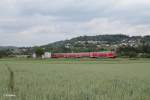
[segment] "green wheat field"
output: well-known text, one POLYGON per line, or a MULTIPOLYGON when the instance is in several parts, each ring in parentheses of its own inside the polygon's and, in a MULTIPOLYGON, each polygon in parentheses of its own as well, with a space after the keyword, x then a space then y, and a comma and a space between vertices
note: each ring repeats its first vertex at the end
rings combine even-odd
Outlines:
POLYGON ((51 59, 44 60, 22 59, 2 59, 0 62, 0 100, 150 100, 150 59, 55 59, 51 60, 51 59), (13 71, 13 75, 10 74, 8 67, 13 71))

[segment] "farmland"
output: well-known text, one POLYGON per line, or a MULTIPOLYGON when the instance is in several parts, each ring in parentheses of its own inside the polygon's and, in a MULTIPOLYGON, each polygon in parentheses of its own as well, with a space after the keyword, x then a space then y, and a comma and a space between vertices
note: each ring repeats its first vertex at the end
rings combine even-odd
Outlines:
POLYGON ((129 60, 130 59, 114 59, 116 60, 108 59, 58 59, 50 60, 52 59, 47 60, 17 59, 2 59, 0 62, 0 99, 3 100, 150 100, 150 59, 136 59, 138 60, 133 59, 129 60), (10 74, 7 68, 8 66, 14 72, 13 83, 14 90, 13 88, 13 93, 9 91, 10 74), (16 96, 9 96, 9 94, 13 94, 16 96))

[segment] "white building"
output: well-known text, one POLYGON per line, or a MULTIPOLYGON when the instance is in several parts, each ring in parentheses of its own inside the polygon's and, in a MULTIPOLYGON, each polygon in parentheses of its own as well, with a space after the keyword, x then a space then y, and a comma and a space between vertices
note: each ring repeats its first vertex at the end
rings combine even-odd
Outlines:
POLYGON ((35 52, 34 54, 33 52, 32 57, 35 58, 37 57, 35 52))
POLYGON ((51 53, 49 52, 45 52, 43 56, 45 58, 51 58, 51 53))

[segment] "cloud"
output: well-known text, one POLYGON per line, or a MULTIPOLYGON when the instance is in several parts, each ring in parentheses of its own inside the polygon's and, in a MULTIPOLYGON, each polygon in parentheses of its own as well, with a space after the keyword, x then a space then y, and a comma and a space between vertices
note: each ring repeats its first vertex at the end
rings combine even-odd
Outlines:
POLYGON ((149 11, 150 11, 150 0, 60 0, 5 0, 1 0, 0 5, 0 36, 1 34, 0 41, 0 45, 7 45, 28 46, 39 45, 48 43, 53 42, 59 40, 68 39, 76 36, 85 35, 90 35, 105 34, 105 33, 109 34, 124 33, 130 35, 150 35, 150 18, 149 20, 150 15, 149 11))
POLYGON ((129 23, 123 21, 117 20, 110 20, 106 18, 101 18, 97 19, 94 19, 85 24, 85 28, 86 26, 89 32, 93 32, 98 33, 98 32, 104 34, 108 34, 113 33, 111 34, 126 33, 128 35, 146 35, 148 33, 150 33, 150 32, 149 28, 150 24, 148 25, 141 25, 143 24, 139 25, 138 24, 136 25, 132 25, 129 23))

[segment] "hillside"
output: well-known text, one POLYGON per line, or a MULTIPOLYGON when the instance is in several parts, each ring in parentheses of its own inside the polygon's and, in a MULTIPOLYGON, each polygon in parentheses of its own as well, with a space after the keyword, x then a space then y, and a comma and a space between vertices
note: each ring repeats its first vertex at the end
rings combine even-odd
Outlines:
POLYGON ((4 50, 11 49, 17 49, 19 47, 11 46, 0 46, 0 50, 4 50))
POLYGON ((54 47, 52 46, 56 47, 60 47, 67 44, 68 43, 73 44, 77 42, 81 42, 86 41, 86 42, 90 41, 94 41, 97 42, 95 41, 99 42, 98 41, 102 43, 118 43, 122 41, 123 40, 128 39, 131 37, 124 35, 98 35, 94 36, 81 36, 70 39, 71 40, 60 41, 52 43, 51 43, 47 45, 41 46, 44 47, 54 47))
POLYGON ((59 41, 57 42, 51 43, 47 45, 41 46, 43 48, 48 51, 55 52, 76 52, 80 51, 78 52, 94 51, 109 50, 113 50, 119 47, 119 46, 128 45, 135 47, 136 47, 143 44, 143 43, 146 44, 150 44, 150 36, 133 36, 131 37, 126 35, 118 34, 116 35, 104 35, 88 36, 82 36, 70 39, 70 40, 59 41))

